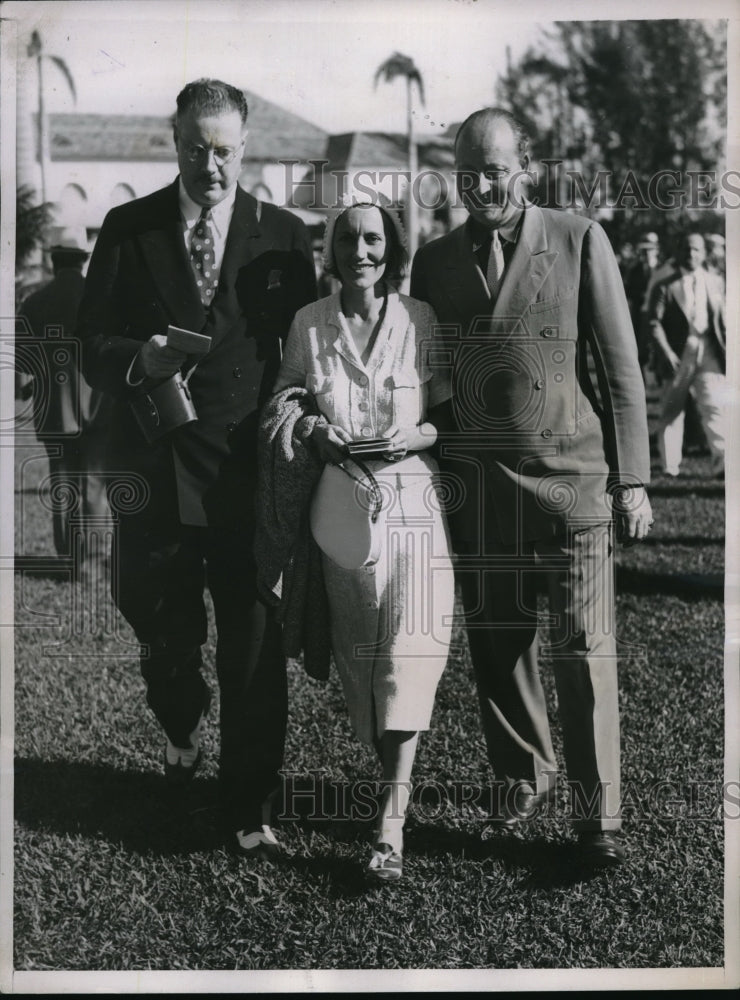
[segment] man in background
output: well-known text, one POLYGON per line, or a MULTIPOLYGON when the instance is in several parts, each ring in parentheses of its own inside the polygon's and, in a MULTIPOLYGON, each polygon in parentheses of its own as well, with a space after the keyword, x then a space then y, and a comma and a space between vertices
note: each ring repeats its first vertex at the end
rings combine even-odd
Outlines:
POLYGON ((724 287, 720 277, 705 270, 706 252, 704 239, 700 233, 688 233, 680 238, 672 270, 655 284, 651 293, 649 312, 656 368, 663 385, 662 411, 657 435, 662 471, 670 477, 678 476, 683 454, 685 411, 689 396, 693 397, 712 459, 712 473, 721 478, 724 474, 725 429, 725 320, 724 287))
POLYGON ((659 263, 660 246, 657 234, 649 231, 637 246, 637 259, 628 271, 625 281, 625 290, 638 347, 638 359, 643 372, 648 364, 650 354, 650 334, 648 320, 646 294, 649 282, 659 263))
POLYGON ((33 415, 37 439, 44 445, 49 459, 54 548, 59 557, 75 557, 74 569, 77 574, 90 559, 107 554, 91 552, 93 532, 86 530, 107 517, 108 510, 102 473, 110 400, 89 385, 80 369, 81 360, 72 341, 85 284, 82 270, 89 255, 85 231, 66 227, 57 230, 50 252, 54 276, 51 281, 27 297, 20 310, 20 334, 31 334, 35 341, 32 345, 20 340, 17 355, 18 368, 31 378, 30 389, 34 396, 33 415), (74 551, 70 528, 71 517, 78 519, 80 551, 74 551), (33 356, 41 350, 43 357, 33 356))
POLYGON ((707 270, 720 276, 724 283, 726 275, 726 252, 725 239, 721 234, 711 233, 707 233, 704 238, 707 249, 707 260, 706 264, 707 270))

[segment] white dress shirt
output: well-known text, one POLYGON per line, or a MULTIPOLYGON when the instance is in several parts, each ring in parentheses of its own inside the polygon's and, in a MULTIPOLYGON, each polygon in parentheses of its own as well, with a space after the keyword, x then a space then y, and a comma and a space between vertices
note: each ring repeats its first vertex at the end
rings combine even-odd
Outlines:
MULTIPOLYGON (((222 264, 226 241, 236 199, 236 184, 228 192, 225 198, 211 209, 211 226, 214 237, 214 247, 215 267, 218 273, 222 264)), ((180 176, 178 187, 178 198, 184 242, 187 256, 190 260, 190 250, 193 231, 200 217, 202 209, 188 194, 180 176)), ((138 351, 126 373, 126 381, 129 386, 134 387, 140 385, 144 380, 144 376, 137 380, 132 379, 131 374, 135 363, 139 355, 138 351)))
POLYGON ((707 331, 709 324, 708 303, 705 273, 704 268, 700 267, 692 271, 682 268, 682 286, 686 303, 686 312, 691 321, 694 333, 701 335, 707 331))
MULTIPOLYGON (((220 270, 229 228, 236 198, 236 185, 234 185, 225 198, 211 209, 211 226, 214 236, 214 253, 216 271, 220 270)), ((180 177, 178 198, 183 227, 183 235, 185 247, 189 259, 193 231, 198 221, 203 207, 194 202, 188 194, 180 177)))

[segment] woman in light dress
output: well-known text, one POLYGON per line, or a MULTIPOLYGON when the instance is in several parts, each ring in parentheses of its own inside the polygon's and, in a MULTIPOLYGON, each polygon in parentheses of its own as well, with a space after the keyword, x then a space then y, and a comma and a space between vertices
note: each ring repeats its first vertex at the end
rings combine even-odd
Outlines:
POLYGON ((454 583, 447 528, 438 493, 437 464, 429 452, 438 434, 428 412, 450 400, 449 379, 431 369, 426 359, 436 317, 428 305, 398 293, 392 283, 400 278, 408 259, 403 230, 394 212, 369 201, 351 203, 328 221, 325 242, 325 267, 342 282, 340 291, 298 311, 289 335, 275 393, 289 386, 307 387, 327 422, 317 424, 309 440, 322 462, 349 465, 346 443, 380 437, 391 439, 387 453, 366 461, 382 492, 384 520, 380 555, 376 563, 347 570, 322 553, 322 565, 330 612, 332 651, 345 693, 351 724, 359 739, 376 747, 383 769, 383 790, 368 870, 369 877, 384 882, 402 875, 403 824, 411 789, 411 774, 420 731, 428 729, 437 685, 448 656, 454 598, 454 583))

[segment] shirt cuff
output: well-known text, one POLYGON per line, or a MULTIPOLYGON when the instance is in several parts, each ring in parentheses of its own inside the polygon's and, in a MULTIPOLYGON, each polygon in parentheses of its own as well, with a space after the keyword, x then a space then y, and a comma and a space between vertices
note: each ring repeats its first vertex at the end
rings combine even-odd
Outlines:
POLYGON ((136 387, 141 385, 146 380, 146 375, 137 380, 132 380, 132 370, 141 352, 137 351, 127 370, 125 378, 126 384, 130 387, 136 387))

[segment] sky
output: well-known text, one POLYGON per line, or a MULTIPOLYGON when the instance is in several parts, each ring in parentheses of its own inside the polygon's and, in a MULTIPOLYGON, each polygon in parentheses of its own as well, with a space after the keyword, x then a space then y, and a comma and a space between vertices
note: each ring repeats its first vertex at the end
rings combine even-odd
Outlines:
POLYGON ((474 108, 494 102, 496 76, 505 70, 507 45, 515 59, 540 33, 536 20, 521 21, 524 4, 484 0, 264 0, 119 0, 115 2, 54 2, 4 3, 4 15, 17 18, 22 32, 40 31, 46 53, 63 58, 72 72, 78 93, 75 105, 61 72, 47 61, 45 87, 49 111, 171 114, 177 93, 188 80, 201 76, 217 76, 278 103, 332 133, 356 130, 406 131, 405 89, 401 81, 372 87, 375 71, 395 50, 412 57, 424 80, 427 104, 418 107, 416 118, 419 133, 438 133, 452 122, 459 122, 474 108))
POLYGON ((62 58, 71 70, 78 93, 74 103, 62 74, 47 61, 45 85, 48 110, 170 115, 176 95, 185 83, 200 76, 218 76, 279 104, 332 133, 355 130, 406 131, 405 89, 401 80, 373 87, 374 72, 395 50, 411 57, 423 76, 427 102, 415 110, 419 134, 440 132, 477 108, 495 102, 495 79, 506 70, 507 46, 514 60, 541 37, 556 16, 561 19, 728 16, 728 0, 704 0, 700 8, 691 0, 655 0, 649 11, 641 0, 422 0, 73 0, 5 0, 1 14, 17 23, 21 53, 31 29, 39 30, 47 53, 62 58))

